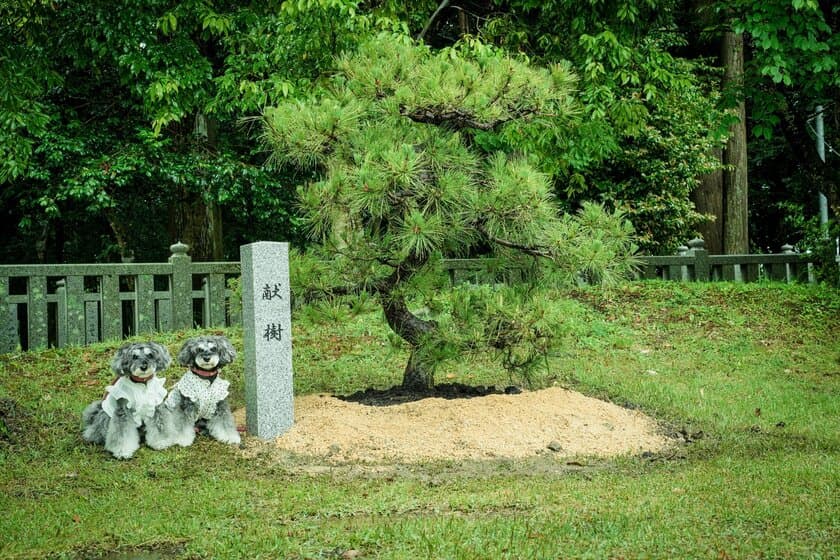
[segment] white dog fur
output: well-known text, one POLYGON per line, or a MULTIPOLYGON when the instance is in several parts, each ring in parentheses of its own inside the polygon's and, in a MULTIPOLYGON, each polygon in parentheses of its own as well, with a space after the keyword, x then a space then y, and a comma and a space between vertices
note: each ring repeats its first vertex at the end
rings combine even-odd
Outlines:
POLYGON ((189 369, 170 391, 165 403, 166 407, 173 415, 172 425, 174 429, 170 443, 187 446, 193 443, 197 431, 205 432, 218 441, 229 444, 239 444, 241 440, 228 402, 229 382, 220 377, 220 369, 235 360, 236 352, 229 340, 223 336, 201 336, 185 341, 177 356, 179 363, 189 369))
POLYGON ((101 445, 117 459, 130 459, 138 449, 143 437, 148 446, 157 449, 166 447, 172 430, 168 413, 162 405, 167 395, 164 387, 165 379, 156 376, 170 365, 171 357, 165 346, 152 342, 126 344, 117 350, 111 362, 111 368, 117 376, 114 382, 106 388, 105 398, 93 402, 85 408, 82 415, 83 437, 85 441, 101 445))

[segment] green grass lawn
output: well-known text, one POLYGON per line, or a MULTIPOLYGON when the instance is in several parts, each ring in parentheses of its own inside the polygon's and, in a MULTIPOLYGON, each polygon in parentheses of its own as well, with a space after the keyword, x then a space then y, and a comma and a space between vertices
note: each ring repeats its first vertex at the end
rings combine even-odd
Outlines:
MULTIPOLYGON (((192 447, 155 452, 142 447, 131 461, 119 462, 79 438, 79 413, 112 379, 106 366, 117 344, 0 356, 0 558, 29 558, 535 558, 840 558, 840 292, 810 286, 635 283, 609 293, 586 289, 564 294, 569 339, 534 382, 536 387, 558 384, 644 411, 660 420, 665 430, 685 434, 685 441, 664 455, 603 460, 581 457, 575 469, 547 455, 521 461, 449 462, 396 466, 383 470, 305 470, 306 458, 280 462, 201 438, 192 447)), ((294 315, 295 391, 349 393, 368 387, 385 388, 399 382, 407 352, 392 344, 378 312, 306 311, 294 315)), ((447 363, 437 375, 463 383, 508 385, 512 380, 492 362, 447 363)), ((234 387, 234 407, 243 405, 241 360, 225 370, 234 387)), ((188 332, 155 336, 174 353, 188 332)), ((241 349, 241 332, 233 329, 227 333, 241 349)), ((180 375, 177 366, 164 374, 170 379, 180 375)))

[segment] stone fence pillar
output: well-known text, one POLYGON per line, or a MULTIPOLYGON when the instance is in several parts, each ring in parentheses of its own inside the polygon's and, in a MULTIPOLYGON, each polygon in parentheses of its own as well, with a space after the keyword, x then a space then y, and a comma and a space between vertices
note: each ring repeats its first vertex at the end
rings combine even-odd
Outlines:
POLYGON ((184 329, 189 329, 193 327, 192 274, 190 268, 192 258, 188 255, 189 245, 178 242, 170 246, 171 255, 168 260, 172 267, 172 272, 170 281, 171 313, 169 328, 173 330, 184 329))

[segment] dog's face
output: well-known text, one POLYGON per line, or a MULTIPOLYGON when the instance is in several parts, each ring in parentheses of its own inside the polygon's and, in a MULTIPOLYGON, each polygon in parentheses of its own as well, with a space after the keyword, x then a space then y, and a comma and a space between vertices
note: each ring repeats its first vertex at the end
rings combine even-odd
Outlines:
POLYGON ((151 342, 133 343, 126 344, 116 351, 111 363, 111 368, 117 374, 123 376, 130 376, 139 380, 146 380, 152 377, 157 373, 167 368, 171 362, 171 356, 165 347, 157 343, 151 342))
POLYGON ((183 345, 178 355, 179 363, 183 366, 196 367, 202 370, 214 370, 230 363, 236 358, 236 352, 229 340, 223 336, 203 336, 187 340, 183 345))

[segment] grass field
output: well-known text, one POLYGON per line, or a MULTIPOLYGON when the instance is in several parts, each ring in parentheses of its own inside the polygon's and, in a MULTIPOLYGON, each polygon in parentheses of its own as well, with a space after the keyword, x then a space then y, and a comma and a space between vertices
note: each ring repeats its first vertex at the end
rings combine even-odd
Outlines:
MULTIPOLYGON (((131 461, 118 462, 80 439, 79 413, 112 379, 106 365, 117 344, 0 356, 0 558, 490 558, 711 558, 840 558, 840 292, 808 286, 635 283, 609 293, 589 289, 563 294, 569 334, 562 351, 551 357, 549 370, 535 379, 536 387, 557 384, 647 412, 662 422, 663 429, 683 435, 681 444, 667 454, 605 461, 581 456, 573 469, 546 454, 523 461, 445 462, 389 466, 385 469, 305 469, 307 458, 279 462, 200 438, 193 447, 155 452, 143 447, 131 461)), ((297 312, 294 325, 295 391, 348 393, 369 387, 385 388, 399 382, 407 353, 391 343, 377 312, 309 311, 297 312)), ((491 362, 449 363, 437 374, 462 383, 508 385, 511 379, 491 362)), ((234 407, 243 405, 241 360, 225 370, 234 387, 234 407)), ((188 332, 156 336, 174 353, 188 332)), ((241 331, 226 332, 241 349, 241 331)))

